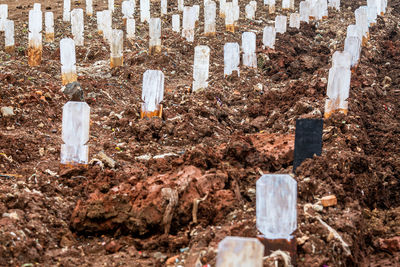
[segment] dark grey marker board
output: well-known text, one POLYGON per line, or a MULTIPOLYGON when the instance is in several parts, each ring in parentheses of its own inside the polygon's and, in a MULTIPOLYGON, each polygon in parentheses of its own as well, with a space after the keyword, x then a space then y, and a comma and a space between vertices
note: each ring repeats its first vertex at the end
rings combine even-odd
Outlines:
POLYGON ((322 149, 323 119, 297 119, 296 122, 295 143, 294 156, 293 169, 294 173, 296 169, 306 158, 311 158, 315 155, 321 155, 322 149))

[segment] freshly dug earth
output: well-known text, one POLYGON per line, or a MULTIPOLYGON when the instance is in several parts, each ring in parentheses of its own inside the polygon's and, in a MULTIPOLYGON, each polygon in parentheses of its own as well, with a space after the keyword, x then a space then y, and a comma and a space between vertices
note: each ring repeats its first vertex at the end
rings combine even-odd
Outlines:
MULTIPOLYGON (((334 51, 343 49, 347 25, 354 23, 354 10, 367 2, 345 1, 341 13, 331 10, 328 19, 318 23, 302 24, 300 30, 289 29, 285 35, 277 35, 276 51, 261 50, 262 28, 273 21, 274 17, 267 15, 267 8, 259 1, 257 15, 260 21, 250 22, 242 18, 240 31, 234 34, 225 32, 222 18, 217 20, 217 37, 202 37, 202 13, 194 43, 189 43, 171 31, 170 16, 163 18, 162 38, 163 46, 161 56, 148 56, 148 27, 138 22, 135 43, 125 41, 124 66, 113 70, 109 68, 109 47, 96 32, 96 18, 85 18, 85 47, 77 47, 78 79, 85 91, 86 100, 91 107, 90 152, 91 164, 86 168, 63 169, 59 164, 62 106, 69 100, 61 91, 61 81, 58 44, 60 39, 69 36, 70 26, 61 22, 62 1, 42 1, 42 8, 54 11, 56 15, 56 43, 44 45, 43 62, 40 67, 30 68, 27 64, 27 14, 33 3, 24 0, 9 4, 10 17, 16 21, 16 53, 12 56, 0 51, 0 107, 13 107, 14 116, 0 116, 0 266, 166 266, 188 266, 215 265, 218 242, 228 235, 255 237, 258 233, 255 226, 255 181, 264 173, 292 173, 295 121, 299 118, 322 118, 330 59, 334 51), (223 78, 223 45, 227 42, 241 42, 241 32, 257 30, 258 64, 257 71, 241 67, 240 77, 223 78), (163 118, 139 119, 142 73, 148 69, 160 69, 166 74, 163 118), (209 89, 191 94, 193 52, 195 45, 206 44, 211 48, 209 89)), ((400 28, 400 0, 390 1, 388 11, 370 30, 370 40, 363 49, 359 66, 352 75, 348 115, 336 114, 324 121, 323 154, 307 160, 298 168, 294 177, 298 183, 298 228, 297 232, 298 266, 396 266, 400 261, 400 101, 400 28), (336 206, 324 208, 318 203, 321 197, 333 194, 339 199, 336 206), (342 241, 329 229, 336 230, 342 241)), ((117 7, 114 27, 122 28, 120 6, 117 7)), ((159 7, 154 3, 152 12, 158 17, 159 7)), ((175 3, 170 2, 170 14, 176 12, 175 3)), ((102 2, 94 8, 101 11, 107 4, 102 2)), ((272 261, 266 258, 264 266, 272 266, 272 261)), ((74 8, 84 4, 75 3, 74 8)))

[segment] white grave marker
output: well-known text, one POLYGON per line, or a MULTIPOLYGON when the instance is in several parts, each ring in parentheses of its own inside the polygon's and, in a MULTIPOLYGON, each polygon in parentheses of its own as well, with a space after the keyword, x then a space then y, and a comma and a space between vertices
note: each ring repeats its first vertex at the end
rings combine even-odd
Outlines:
POLYGON ((289 28, 290 27, 299 29, 300 27, 300 14, 296 12, 297 13, 292 13, 290 16, 289 28))
POLYGON ((114 0, 108 0, 108 10, 111 10, 109 11, 114 12, 114 8, 115 4, 114 6, 114 0))
POLYGON ((193 84, 192 91, 195 91, 199 89, 204 89, 208 87, 209 67, 210 48, 208 46, 204 46, 200 45, 195 47, 194 61, 193 72, 193 84))
POLYGON ((140 0, 140 16, 141 22, 149 22, 150 18, 150 0, 140 0))
POLYGON ((334 8, 339 11, 340 11, 340 0, 329 0, 328 5, 328 7, 334 8))
POLYGON ((257 68, 256 44, 256 34, 253 32, 244 32, 242 35, 242 45, 243 57, 242 55, 243 61, 243 65, 249 67, 253 68, 257 68))
POLYGON ((256 224, 259 231, 268 239, 291 239, 293 233, 297 227, 297 183, 290 175, 280 174, 265 174, 258 179, 256 183, 256 224))
POLYGON ((104 10, 102 13, 102 26, 101 26, 103 33, 103 37, 105 41, 111 42, 112 34, 112 12, 109 10, 104 10))
POLYGON ((332 67, 329 71, 329 75, 327 89, 327 93, 328 99, 326 100, 324 117, 327 118, 335 111, 340 111, 347 115, 348 108, 348 104, 347 100, 349 96, 350 85, 351 77, 351 71, 350 67, 351 63, 351 55, 345 51, 341 52, 337 51, 333 54, 332 61, 332 67))
POLYGON ((147 117, 151 118, 152 117, 157 116, 161 117, 162 113, 162 105, 160 104, 163 99, 164 91, 164 75, 162 71, 156 70, 147 70, 143 76, 142 95, 142 99, 144 103, 142 103, 141 114, 141 118, 147 117))
POLYGON ((83 9, 73 9, 71 12, 71 30, 73 37, 76 46, 83 46, 84 44, 84 14, 83 9))
POLYGON ((70 22, 71 3, 71 0, 64 0, 63 13, 63 21, 66 22, 70 22))
POLYGON ((123 65, 123 32, 124 31, 115 29, 113 30, 112 31, 112 38, 110 44, 110 49, 111 53, 110 58, 110 67, 112 68, 119 67, 123 65))
POLYGON ((90 111, 90 107, 84 102, 69 101, 63 106, 62 125, 62 137, 64 144, 61 145, 61 164, 68 165, 84 164, 84 165, 88 164, 89 149, 87 143, 89 139, 90 111))
POLYGON ((207 36, 214 36, 216 33, 216 21, 215 23, 216 17, 216 3, 213 1, 207 1, 204 7, 204 34, 207 36))
POLYGON ((189 42, 193 42, 194 40, 194 33, 196 18, 196 9, 193 7, 189 7, 185 6, 183 12, 182 32, 182 37, 187 38, 185 39, 189 42))
POLYGON ((238 76, 240 76, 239 63, 240 65, 240 51, 239 44, 237 43, 226 43, 224 46, 224 74, 225 78, 227 76, 232 75, 233 71, 236 71, 238 76))
POLYGON ((4 31, 5 29, 5 24, 8 17, 8 5, 6 4, 1 4, 0 7, 0 31, 4 31))
POLYGON ((96 11, 97 27, 97 31, 99 35, 103 35, 103 11, 98 11, 97 13, 96 11))
POLYGON ((14 30, 14 21, 10 20, 6 20, 5 23, 5 45, 5 52, 9 54, 11 54, 13 53, 15 49, 14 30))
POLYGON ((282 34, 286 32, 287 28, 287 17, 282 15, 277 15, 275 19, 275 27, 276 33, 280 33, 282 34))
POLYGON ((355 10, 356 25, 360 26, 360 27, 362 31, 362 45, 365 45, 369 37, 369 33, 368 14, 368 7, 366 6, 362 6, 355 10))
POLYGON ((64 85, 77 81, 76 61, 75 44, 74 40, 69 38, 65 38, 60 41, 60 54, 61 68, 62 84, 64 85))
POLYGON ((184 0, 178 0, 178 11, 179 11, 183 12, 184 8, 184 0))
POLYGON ((301 1, 299 6, 300 20, 301 21, 308 23, 309 21, 310 13, 310 9, 309 2, 305 1, 301 1))
POLYGON ((233 3, 234 2, 228 2, 226 3, 225 4, 225 23, 226 31, 234 33, 235 31, 235 10, 234 12, 235 7, 233 3))
POLYGON ((149 54, 151 55, 160 54, 161 52, 161 19, 159 18, 152 18, 150 19, 149 28, 149 54))
POLYGON ((175 14, 173 15, 172 16, 172 29, 174 32, 178 32, 179 34, 180 30, 180 16, 179 14, 175 14))
POLYGON ((134 18, 135 6, 135 2, 131 1, 123 1, 122 4, 122 11, 124 24, 126 24, 126 22, 128 19, 132 19, 134 18))
POLYGON ((274 27, 272 26, 266 26, 263 31, 263 48, 275 49, 276 32, 274 27))
POLYGON ((167 9, 168 5, 168 4, 167 0, 161 0, 161 8, 160 12, 161 10, 161 15, 167 15, 168 11, 167 9))
POLYGON ((255 10, 254 5, 251 5, 250 3, 245 6, 246 19, 253 20, 255 19, 255 10))
POLYGON ((346 51, 350 53, 351 57, 351 67, 357 67, 360 55, 361 49, 361 42, 359 38, 355 37, 347 37, 345 40, 344 47, 344 51, 346 51))
POLYGON ((221 18, 225 18, 225 10, 226 0, 219 0, 219 15, 221 18))
POLYGON ((221 241, 218 245, 218 251, 216 263, 216 267, 242 267, 246 266, 257 267, 263 267, 264 245, 260 241, 255 238, 235 237, 228 236, 221 241))
POLYGON ((93 0, 86 0, 86 15, 89 16, 93 16, 93 0))
POLYGON ((42 57, 42 33, 41 35, 42 27, 42 11, 30 10, 29 13, 29 34, 28 38, 29 42, 28 47, 28 64, 31 66, 35 66, 40 65, 42 57))
POLYGON ((126 34, 127 32, 126 38, 129 39, 134 39, 135 35, 135 19, 131 18, 133 19, 127 19, 126 26, 126 34))
POLYGON ((55 35, 54 34, 54 17, 53 12, 46 12, 45 15, 45 38, 46 42, 54 42, 55 35))

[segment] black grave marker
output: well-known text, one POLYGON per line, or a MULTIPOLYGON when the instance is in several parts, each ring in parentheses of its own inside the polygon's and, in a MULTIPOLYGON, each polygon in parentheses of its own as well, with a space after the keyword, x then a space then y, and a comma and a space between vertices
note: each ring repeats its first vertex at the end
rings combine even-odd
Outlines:
POLYGON ((321 155, 322 149, 323 119, 297 119, 296 122, 295 143, 294 156, 293 169, 293 173, 296 169, 306 158, 311 158, 315 155, 321 155))

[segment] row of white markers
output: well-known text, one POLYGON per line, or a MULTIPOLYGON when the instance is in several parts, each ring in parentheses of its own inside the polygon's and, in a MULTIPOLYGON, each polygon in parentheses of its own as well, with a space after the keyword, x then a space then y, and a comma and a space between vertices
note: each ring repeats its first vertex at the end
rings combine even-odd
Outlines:
MULTIPOLYGON (((263 175, 256 183, 256 215, 257 229, 262 233, 264 238, 271 239, 292 239, 297 226, 297 182, 289 175, 276 175, 263 175)), ((329 97, 327 101, 327 106, 336 105, 340 109, 347 109, 347 103, 343 104, 348 96, 351 72, 350 68, 358 63, 362 42, 368 38, 368 27, 375 22, 377 16, 384 14, 387 5, 380 5, 381 0, 370 0, 367 6, 363 6, 355 10, 356 24, 348 26, 344 52, 335 52, 332 58, 332 67, 329 72, 328 86, 327 93, 329 97), (372 16, 370 10, 374 11, 372 16)), ((88 160, 88 151, 90 106, 83 102, 71 102, 65 104, 63 108, 62 135, 64 143, 61 150, 61 164, 74 164, 78 163, 87 164, 88 160)), ((218 246, 217 267, 248 266, 261 267, 264 253, 264 247, 256 238, 226 237, 218 246)), ((151 111, 159 109, 159 103, 163 100, 164 82, 164 76, 162 72, 157 70, 147 70, 143 76, 142 99, 144 103, 142 109, 151 111)), ((194 70, 195 82, 206 82, 208 75, 209 48, 205 46, 196 46, 195 51, 195 65, 194 70)), ((254 62, 253 47, 249 48, 243 47, 243 51, 252 52, 243 54, 243 62, 254 62)), ((226 44, 225 51, 235 50, 234 56, 239 54, 237 44, 226 44)), ((256 37, 252 33, 243 33, 243 39, 251 39, 253 44, 256 37)), ((70 47, 74 47, 74 41, 70 39, 62 39, 62 50, 67 42, 70 47)), ((232 60, 231 54, 228 53, 229 57, 225 57, 225 61, 232 60)), ((238 57, 232 59, 237 64, 238 57)))

